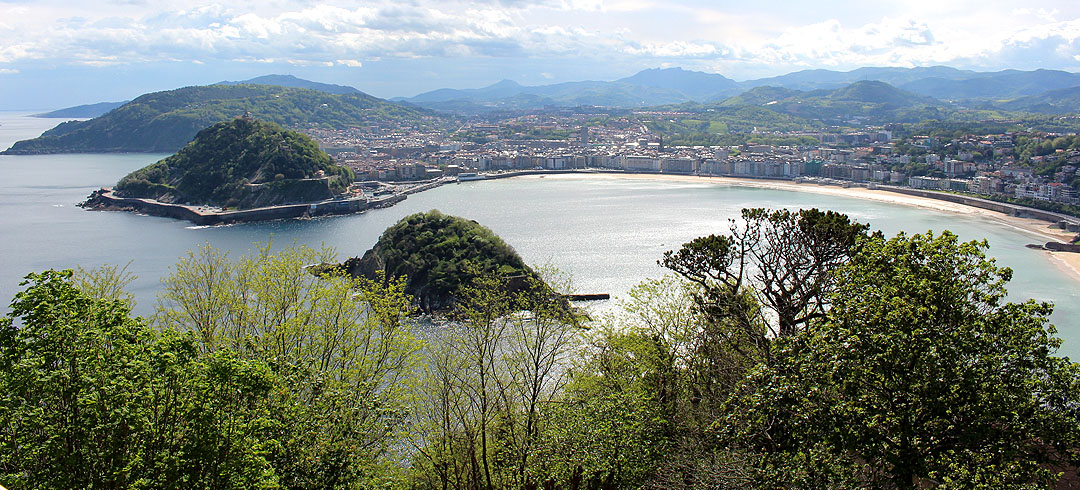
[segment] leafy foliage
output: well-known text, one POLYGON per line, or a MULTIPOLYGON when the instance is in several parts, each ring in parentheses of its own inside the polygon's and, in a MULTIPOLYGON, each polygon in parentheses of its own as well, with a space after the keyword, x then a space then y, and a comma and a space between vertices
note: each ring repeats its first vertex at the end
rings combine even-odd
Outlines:
POLYGON ((116 186, 118 194, 125 197, 151 198, 167 202, 184 202, 229 207, 237 206, 247 208, 294 202, 307 202, 325 199, 342 190, 352 181, 352 170, 333 164, 330 158, 315 142, 305 135, 283 129, 275 124, 240 118, 231 121, 219 123, 199 132, 193 141, 175 154, 125 176, 116 186), (314 179, 320 171, 327 176, 327 180, 314 179))
MULTIPOLYGON (((261 247, 255 255, 234 260, 208 246, 181 259, 167 279, 152 326, 130 315, 130 299, 121 288, 131 277, 118 267, 30 275, 0 323, 0 484, 16 488, 385 488, 494 490, 502 488, 635 489, 1050 488, 1080 463, 1080 366, 1052 354, 1060 344, 1047 320, 1052 307, 1038 302, 1007 303, 1005 286, 1012 273, 984 256, 985 242, 962 243, 950 233, 886 237, 833 212, 749 209, 728 235, 701 237, 664 256, 664 263, 678 274, 642 283, 595 329, 589 332, 534 273, 516 279, 499 265, 445 252, 469 265, 456 290, 457 314, 444 325, 414 324, 404 277, 353 277, 332 266, 313 269, 304 264, 333 262, 331 250, 261 247)), ((494 238, 477 224, 433 212, 409 217, 387 235, 437 244, 452 237, 494 238)))
POLYGON ((852 222, 845 214, 814 209, 769 211, 759 208, 742 210, 743 225, 732 222, 730 235, 722 236, 712 235, 692 240, 677 251, 667 251, 660 263, 698 286, 697 302, 708 317, 715 320, 734 319, 764 348, 766 343, 762 326, 767 324, 756 304, 768 306, 777 320, 771 331, 776 337, 789 335, 823 316, 834 281, 833 271, 847 260, 858 239, 865 235, 868 226, 852 222))
POLYGON ((0 412, 4 434, 0 476, 4 484, 18 488, 176 488, 190 485, 226 488, 260 488, 274 483, 274 474, 265 458, 266 447, 254 442, 266 415, 264 401, 274 380, 265 363, 239 360, 226 353, 199 361, 192 338, 168 333, 159 336, 141 320, 131 318, 124 303, 90 298, 72 284, 70 271, 27 275, 26 290, 17 294, 11 313, 22 323, 17 328, 10 317, 4 320, 1 386, 5 394, 0 412))
POLYGON ((947 231, 940 235, 901 235, 887 240, 879 236, 864 240, 850 262, 839 270, 840 281, 832 295, 832 309, 820 327, 780 341, 772 365, 763 365, 746 383, 744 395, 734 400, 725 421, 730 438, 764 454, 763 477, 767 485, 798 482, 799 486, 839 488, 919 488, 930 484, 972 488, 1046 488, 1055 482, 1055 466, 1066 461, 1076 446, 1075 391, 1078 365, 1051 355, 1060 342, 1046 325, 1051 306, 1030 301, 1022 304, 1003 303, 1010 270, 999 268, 982 254, 985 243, 961 243, 947 231), (977 467, 988 471, 965 471, 977 467))
MULTIPOLYGON (((171 288, 162 298, 158 330, 133 317, 123 301, 97 298, 78 288, 70 271, 30 274, 12 305, 12 316, 0 320, 0 484, 16 488, 352 488, 371 485, 385 473, 385 459, 399 439, 408 376, 413 372, 412 356, 420 346, 401 321, 410 310, 399 283, 384 284, 342 276, 314 277, 303 268, 318 252, 300 248, 272 256, 264 249, 259 256, 235 262, 208 248, 187 258, 167 281, 171 288)), ((108 269, 81 281, 86 285, 115 283, 116 269, 108 269)))
POLYGON ((411 485, 417 488, 534 488, 541 482, 548 485, 554 482, 551 475, 535 471, 545 463, 544 445, 550 430, 560 430, 559 421, 553 421, 551 407, 559 401, 567 378, 566 367, 578 339, 577 319, 558 301, 551 298, 549 285, 537 280, 513 290, 508 286, 506 277, 497 273, 480 273, 462 289, 459 307, 460 324, 446 326, 436 334, 425 371, 427 375, 418 405, 417 451, 411 485))
POLYGON ((435 310, 454 305, 462 289, 480 275, 494 273, 507 277, 518 277, 509 287, 516 288, 524 282, 535 281, 538 277, 512 248, 490 230, 473 221, 446 215, 436 210, 407 216, 385 231, 376 244, 359 259, 351 259, 343 265, 351 274, 374 278, 378 271, 385 271, 386 278, 406 278, 406 292, 414 296, 425 310, 435 310))

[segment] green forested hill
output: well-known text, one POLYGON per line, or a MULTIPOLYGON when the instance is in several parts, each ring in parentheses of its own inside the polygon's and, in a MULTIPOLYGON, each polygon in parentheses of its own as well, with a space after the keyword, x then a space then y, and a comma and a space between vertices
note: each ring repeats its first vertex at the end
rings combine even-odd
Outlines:
POLYGON ((725 107, 759 106, 772 105, 778 101, 797 96, 805 92, 797 90, 774 86, 764 86, 754 88, 740 94, 723 100, 716 106, 725 107))
POLYGON ((904 91, 883 82, 871 81, 860 81, 838 89, 803 91, 771 86, 756 87, 739 95, 717 102, 705 104, 691 103, 654 108, 658 110, 686 112, 691 114, 678 119, 663 115, 645 121, 651 130, 664 134, 671 144, 680 145, 718 144, 723 146, 748 142, 750 133, 781 131, 794 131, 818 128, 824 125, 856 126, 897 122, 919 122, 927 120, 951 120, 963 117, 955 107, 932 98, 904 91))
POLYGON ((68 153, 81 152, 173 152, 184 146, 199 131, 215 123, 229 120, 248 111, 252 117, 290 127, 327 127, 336 128, 373 123, 398 122, 435 123, 437 118, 427 111, 389 102, 364 94, 332 94, 315 90, 266 85, 211 85, 189 87, 143 95, 104 115, 87 121, 63 123, 34 139, 17 142, 4 153, 12 154, 68 153))
POLYGON ((1041 94, 1019 98, 1008 101, 994 103, 993 105, 1004 110, 1019 111, 1048 114, 1063 114, 1080 112, 1080 86, 1048 91, 1041 94))
POLYGON ((527 266, 517 252, 489 229, 473 221, 432 210, 427 213, 418 213, 406 217, 385 231, 374 247, 359 258, 351 259, 344 264, 350 273, 375 278, 377 271, 384 271, 389 278, 407 277, 406 292, 416 297, 424 309, 435 310, 453 305, 462 287, 467 286, 478 273, 495 273, 505 277, 517 277, 523 280, 537 279, 535 272, 527 266))
POLYGON ((895 122, 913 122, 929 119, 939 119, 951 112, 944 103, 932 98, 909 93, 882 82, 872 81, 860 81, 839 89, 803 92, 774 88, 759 88, 723 102, 722 106, 736 106, 756 103, 772 110, 793 116, 835 124, 847 119, 857 117, 878 123, 895 122))
POLYGON ((315 142, 305 135, 284 129, 276 124, 243 118, 236 118, 227 122, 221 122, 199 132, 193 141, 174 155, 136 171, 123 178, 115 188, 122 197, 152 198, 166 202, 177 202, 247 208, 293 202, 305 202, 328 198, 344 189, 351 180, 351 170, 334 164, 326 153, 320 150, 315 142), (328 179, 313 179, 321 169, 328 179))

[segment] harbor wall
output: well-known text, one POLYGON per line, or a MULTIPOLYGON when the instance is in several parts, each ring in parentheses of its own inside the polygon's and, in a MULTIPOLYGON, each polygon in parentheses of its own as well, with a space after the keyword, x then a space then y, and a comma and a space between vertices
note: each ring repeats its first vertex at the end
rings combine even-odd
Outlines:
POLYGON ((188 206, 165 203, 149 199, 117 197, 109 190, 104 189, 94 193, 84 207, 99 209, 118 209, 129 210, 155 216, 186 220, 198 225, 208 225, 295 218, 299 217, 357 213, 373 207, 383 207, 405 200, 406 195, 397 195, 386 199, 369 201, 354 200, 330 201, 317 203, 281 205, 245 210, 214 212, 201 212, 188 206))

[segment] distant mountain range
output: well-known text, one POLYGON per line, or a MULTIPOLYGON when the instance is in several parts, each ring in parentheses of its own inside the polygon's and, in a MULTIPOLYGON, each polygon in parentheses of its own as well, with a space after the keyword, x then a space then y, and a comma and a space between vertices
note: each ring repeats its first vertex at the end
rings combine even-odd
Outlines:
POLYGON ((767 86, 755 88, 718 102, 702 103, 694 102, 658 107, 654 109, 689 113, 684 117, 644 117, 650 129, 683 144, 727 144, 722 136, 737 133, 748 134, 757 131, 794 131, 819 129, 824 126, 850 126, 877 125, 896 122, 911 123, 928 120, 957 121, 965 117, 964 111, 951 104, 933 98, 904 91, 883 82, 873 81, 861 81, 836 89, 822 89, 806 91, 767 86))
POLYGON ((1019 111, 1052 114, 1073 113, 1080 112, 1080 87, 1071 87, 1062 89, 1050 90, 1037 95, 1022 97, 1010 101, 993 104, 993 107, 1013 111, 1019 111))
POLYGON ((504 110, 524 110, 555 106, 645 107, 694 101, 712 100, 721 95, 735 95, 741 92, 736 82, 721 75, 703 73, 673 68, 644 70, 630 77, 609 82, 603 81, 567 82, 549 85, 533 86, 524 86, 510 80, 504 80, 490 86, 477 89, 440 89, 408 98, 397 97, 390 100, 406 102, 431 109, 452 112, 471 113, 504 110))
POLYGON ((315 126, 335 128, 369 124, 412 122, 424 125, 437 125, 452 120, 432 111, 473 114, 555 107, 598 106, 619 109, 653 107, 702 113, 695 121, 709 128, 691 127, 676 121, 663 122, 672 133, 718 134, 727 131, 750 131, 761 126, 778 130, 871 123, 969 120, 988 117, 981 110, 1047 114, 1080 113, 1080 74, 1052 70, 977 72, 944 67, 917 68, 862 68, 847 72, 807 70, 771 78, 738 82, 723 76, 674 68, 645 70, 620 80, 571 82, 528 87, 508 80, 478 89, 442 89, 391 102, 370 96, 352 87, 314 82, 287 75, 270 75, 249 80, 150 93, 111 109, 108 102, 52 112, 48 117, 85 117, 95 111, 108 111, 91 120, 64 122, 36 139, 18 142, 4 153, 13 154, 73 152, 172 152, 186 144, 199 130, 249 111, 253 116, 287 126, 315 126))
POLYGON ((811 121, 817 120, 827 124, 839 124, 854 118, 862 118, 874 123, 899 122, 916 122, 924 120, 941 118, 953 110, 950 105, 932 97, 924 96, 905 91, 880 81, 860 81, 835 89, 822 89, 806 91, 767 86, 758 87, 718 103, 707 104, 703 107, 731 108, 756 106, 811 121))
MULTIPOLYGON (((913 94, 951 101, 975 101, 985 106, 1055 90, 1080 86, 1080 74, 1054 70, 978 72, 941 66, 912 68, 862 68, 845 72, 826 70, 805 70, 781 76, 738 82, 721 75, 690 71, 678 68, 644 70, 632 76, 610 82, 596 81, 572 82, 535 86, 523 86, 507 79, 480 89, 440 89, 408 98, 391 99, 437 110, 465 113, 478 113, 509 109, 534 109, 552 106, 559 107, 586 105, 629 108, 692 102, 708 103, 722 101, 757 87, 773 87, 802 91, 838 89, 861 81, 879 81, 913 94)), ((1080 110, 1080 105, 1050 105, 1053 110, 1069 112, 1080 110)))
POLYGON ((667 87, 636 84, 622 81, 606 82, 594 81, 568 82, 550 85, 528 87, 509 80, 504 80, 488 87, 462 90, 450 89, 441 89, 406 99, 398 98, 390 99, 433 109, 454 112, 481 112, 491 110, 525 110, 541 108, 548 106, 579 106, 586 105, 612 107, 641 107, 684 102, 690 99, 681 91, 667 87))
MULTIPOLYGON (((838 89, 859 81, 880 81, 910 93, 987 109, 1018 110, 1047 113, 1080 112, 1080 105, 1076 99, 1056 99, 1067 93, 1061 90, 1080 86, 1080 74, 1054 70, 979 72, 942 66, 909 68, 885 67, 867 67, 845 72, 819 69, 799 71, 780 76, 738 82, 722 75, 686 70, 681 68, 647 69, 628 77, 612 81, 583 81, 534 86, 525 86, 511 80, 504 80, 489 86, 475 89, 440 89, 409 97, 398 97, 390 100, 444 112, 466 114, 490 113, 496 111, 532 110, 550 107, 598 106, 616 108, 636 108, 692 102, 705 103, 722 102, 756 88, 765 87, 803 91, 838 89)), ((308 89, 338 95, 367 95, 354 87, 309 81, 289 75, 267 75, 241 81, 221 81, 218 85, 258 84, 308 89)), ((100 103, 58 110, 37 116, 82 118, 97 117, 125 103, 100 103)))

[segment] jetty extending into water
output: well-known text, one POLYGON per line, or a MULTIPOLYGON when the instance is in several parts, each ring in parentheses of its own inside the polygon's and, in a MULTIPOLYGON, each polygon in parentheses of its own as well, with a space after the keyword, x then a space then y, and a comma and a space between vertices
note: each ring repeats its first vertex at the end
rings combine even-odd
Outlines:
POLYGON ((90 210, 121 211, 129 211, 154 216, 174 218, 189 221, 197 225, 215 225, 248 222, 336 215, 355 214, 371 209, 388 207, 405 200, 408 195, 432 189, 453 181, 452 179, 442 178, 409 186, 382 196, 369 197, 346 197, 313 202, 285 204, 240 210, 231 210, 210 206, 167 203, 152 199, 117 196, 113 188, 107 187, 94 192, 80 206, 90 210))
POLYGON ((287 204, 240 210, 228 210, 205 206, 166 203, 151 199, 121 197, 114 194, 113 188, 103 188, 93 193, 85 202, 79 205, 87 209, 129 211, 156 216, 186 220, 198 225, 212 225, 330 215, 352 214, 370 209, 390 206, 407 199, 407 193, 399 193, 376 199, 357 198, 337 199, 309 203, 287 204))

